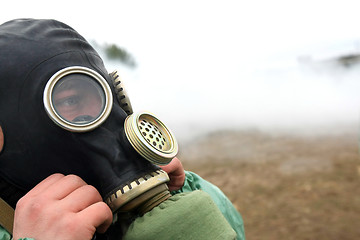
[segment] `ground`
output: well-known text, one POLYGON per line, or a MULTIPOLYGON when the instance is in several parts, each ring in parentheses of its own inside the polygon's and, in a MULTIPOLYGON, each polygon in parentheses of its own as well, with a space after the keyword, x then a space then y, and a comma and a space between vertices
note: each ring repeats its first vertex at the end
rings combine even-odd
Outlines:
POLYGON ((333 240, 360 239, 360 167, 358 143, 358 135, 355 131, 350 133, 311 135, 268 134, 263 132, 250 131, 220 131, 199 139, 182 147, 179 155, 186 169, 197 173, 204 178, 220 187, 239 211, 244 219, 247 240, 295 239, 300 240, 316 239, 333 240))

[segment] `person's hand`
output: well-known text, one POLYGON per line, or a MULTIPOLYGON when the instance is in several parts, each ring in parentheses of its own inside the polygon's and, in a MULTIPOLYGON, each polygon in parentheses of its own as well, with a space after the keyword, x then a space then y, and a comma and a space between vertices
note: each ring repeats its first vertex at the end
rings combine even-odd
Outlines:
POLYGON ((73 175, 54 174, 50 176, 37 185, 22 198, 18 201, 15 211, 13 235, 14 239, 25 238, 32 238, 39 240, 59 239, 64 240, 77 240, 91 239, 96 231, 101 233, 105 232, 112 222, 112 213, 109 207, 103 201, 98 191, 92 186, 85 183, 80 177, 73 175))
POLYGON ((185 172, 183 167, 179 159, 175 157, 169 164, 164 166, 159 166, 169 175, 170 181, 168 184, 169 190, 172 191, 180 189, 184 185, 185 177, 185 172))

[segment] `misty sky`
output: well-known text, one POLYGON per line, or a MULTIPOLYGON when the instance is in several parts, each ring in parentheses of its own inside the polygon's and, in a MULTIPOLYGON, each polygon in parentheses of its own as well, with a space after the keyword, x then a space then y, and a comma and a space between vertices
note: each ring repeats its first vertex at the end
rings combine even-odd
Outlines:
POLYGON ((286 0, 264 1, 187 1, 104 1, 98 2, 65 0, 60 2, 36 1, 10 1, 3 3, 0 12, 0 22, 22 17, 43 18, 53 18, 64 22, 73 27, 87 39, 101 43, 115 43, 124 48, 133 55, 138 65, 134 70, 117 63, 106 61, 108 70, 120 69, 135 110, 148 110, 156 114, 172 127, 177 136, 204 128, 218 129, 222 124, 226 128, 246 126, 271 128, 311 126, 321 126, 329 124, 346 124, 358 121, 360 96, 360 65, 345 68, 332 61, 337 56, 360 52, 360 15, 358 11, 360 4, 356 1, 339 0, 335 1, 292 1, 286 0))

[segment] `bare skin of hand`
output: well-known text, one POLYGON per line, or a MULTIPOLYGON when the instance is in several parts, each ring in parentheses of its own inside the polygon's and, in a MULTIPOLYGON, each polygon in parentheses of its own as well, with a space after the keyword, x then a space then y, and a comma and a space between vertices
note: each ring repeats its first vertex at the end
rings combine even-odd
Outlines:
POLYGON ((13 235, 14 239, 25 238, 32 238, 39 240, 59 239, 64 240, 78 240, 91 239, 96 231, 101 233, 105 232, 110 225, 113 218, 111 210, 103 201, 98 191, 92 186, 85 183, 80 177, 73 175, 54 174, 50 176, 37 185, 22 198, 18 202, 15 211, 13 235))
POLYGON ((179 190, 184 185, 185 177, 185 172, 183 167, 179 159, 175 157, 169 164, 164 166, 159 166, 169 175, 170 181, 168 184, 168 186, 170 191, 179 190))

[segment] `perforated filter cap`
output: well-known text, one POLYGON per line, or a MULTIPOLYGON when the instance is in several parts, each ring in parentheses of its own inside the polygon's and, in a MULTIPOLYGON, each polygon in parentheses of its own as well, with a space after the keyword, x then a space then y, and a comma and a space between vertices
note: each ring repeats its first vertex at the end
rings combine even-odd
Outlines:
POLYGON ((178 152, 178 145, 176 140, 170 129, 165 126, 165 124, 152 114, 148 112, 141 112, 139 113, 135 113, 127 117, 124 124, 125 132, 128 139, 131 144, 138 153, 146 159, 151 162, 158 165, 166 165, 175 157, 178 152))

